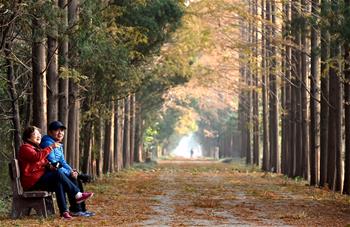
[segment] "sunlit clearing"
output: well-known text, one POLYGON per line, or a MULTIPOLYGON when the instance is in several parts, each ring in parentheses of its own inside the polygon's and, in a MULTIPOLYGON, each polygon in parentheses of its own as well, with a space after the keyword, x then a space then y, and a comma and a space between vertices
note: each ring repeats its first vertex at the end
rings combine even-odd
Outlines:
POLYGON ((189 135, 182 137, 176 149, 171 152, 171 155, 176 156, 187 158, 195 158, 202 157, 202 151, 201 146, 195 139, 192 133, 189 135), (191 151, 192 149, 192 153, 191 151))

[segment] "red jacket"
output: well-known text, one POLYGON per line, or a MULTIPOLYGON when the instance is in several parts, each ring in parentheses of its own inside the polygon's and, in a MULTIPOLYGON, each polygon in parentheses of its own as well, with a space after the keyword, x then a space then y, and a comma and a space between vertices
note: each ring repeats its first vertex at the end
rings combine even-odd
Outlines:
POLYGON ((49 153, 51 152, 52 148, 48 147, 44 149, 37 147, 29 143, 25 143, 21 145, 19 150, 18 157, 21 176, 20 177, 21 183, 24 190, 27 190, 34 186, 35 183, 44 175, 45 171, 45 167, 48 162, 46 158, 49 153))

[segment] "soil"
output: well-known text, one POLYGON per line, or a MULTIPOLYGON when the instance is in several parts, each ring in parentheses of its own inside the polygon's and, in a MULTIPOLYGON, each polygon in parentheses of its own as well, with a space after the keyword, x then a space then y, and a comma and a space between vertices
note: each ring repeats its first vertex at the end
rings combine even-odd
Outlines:
POLYGON ((116 173, 87 185, 87 190, 95 192, 95 196, 88 202, 88 208, 96 213, 95 217, 75 218, 70 221, 63 220, 56 215, 47 219, 43 219, 35 215, 17 220, 12 220, 7 217, 0 217, 0 226, 345 226, 350 223, 350 197, 324 189, 307 186, 305 181, 292 180, 278 174, 264 173, 256 169, 243 167, 239 162, 224 163, 215 161, 197 160, 165 160, 151 167, 142 165, 138 167, 116 173))

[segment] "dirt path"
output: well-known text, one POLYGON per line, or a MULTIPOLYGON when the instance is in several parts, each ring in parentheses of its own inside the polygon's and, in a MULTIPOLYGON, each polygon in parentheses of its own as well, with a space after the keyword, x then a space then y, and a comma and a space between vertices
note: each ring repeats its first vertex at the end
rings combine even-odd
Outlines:
MULTIPOLYGON (((234 165, 202 161, 186 162, 162 161, 158 166, 161 170, 158 180, 159 188, 164 194, 154 197, 158 203, 152 207, 157 213, 141 223, 142 225, 165 226, 303 226, 328 226, 343 226, 350 221, 345 211, 334 207, 331 199, 327 205, 310 198, 310 193, 317 195, 317 190, 293 182, 288 182, 284 177, 246 171, 234 165), (321 206, 325 206, 323 211, 318 210, 321 206), (340 213, 342 213, 342 218, 339 218, 340 213)), ((334 197, 334 193, 318 190, 319 196, 322 197, 324 192, 330 196, 334 197)), ((348 209, 347 203, 339 202, 344 209, 348 209)))
POLYGON ((96 193, 94 197, 88 204, 90 209, 96 212, 96 216, 88 218, 75 218, 69 222, 60 219, 56 216, 48 219, 41 219, 35 216, 19 220, 11 220, 6 217, 0 217, 0 226, 346 226, 350 221, 350 206, 349 197, 340 195, 336 193, 305 186, 305 183, 289 180, 280 175, 266 174, 259 172, 249 171, 235 164, 228 164, 206 161, 161 161, 158 165, 141 169, 132 169, 109 176, 93 184, 88 185, 88 189, 96 193))

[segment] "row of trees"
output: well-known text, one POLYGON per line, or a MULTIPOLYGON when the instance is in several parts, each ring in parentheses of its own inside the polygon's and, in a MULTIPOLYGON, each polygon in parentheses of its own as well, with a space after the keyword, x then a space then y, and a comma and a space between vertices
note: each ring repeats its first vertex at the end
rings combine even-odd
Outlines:
POLYGON ((92 174, 97 175, 130 166, 135 161, 140 161, 144 158, 143 139, 144 131, 152 121, 162 103, 162 94, 172 86, 187 81, 189 75, 178 73, 182 71, 171 67, 177 63, 169 59, 158 57, 160 48, 179 24, 183 11, 183 1, 171 0, 102 1, 84 0, 61 0, 45 1, 37 0, 29 1, 11 0, 0 3, 0 49, 1 79, 0 90, 2 99, 0 100, 2 128, 0 134, 7 139, 0 156, 9 158, 15 156, 21 143, 20 134, 25 126, 32 124, 41 128, 45 134, 48 122, 58 119, 67 125, 65 140, 66 159, 75 167, 92 174))
POLYGON ((350 3, 346 0, 314 0, 310 1, 296 0, 279 2, 272 0, 252 0, 243 5, 235 7, 241 16, 241 32, 243 45, 241 45, 241 81, 245 85, 240 97, 240 115, 242 142, 242 151, 248 163, 262 164, 262 169, 268 171, 281 172, 291 177, 302 177, 308 180, 311 185, 326 186, 336 191, 350 193, 350 123, 349 54, 349 39, 350 3), (259 146, 259 138, 262 138, 262 152, 259 146), (262 156, 262 163, 258 162, 262 156))

